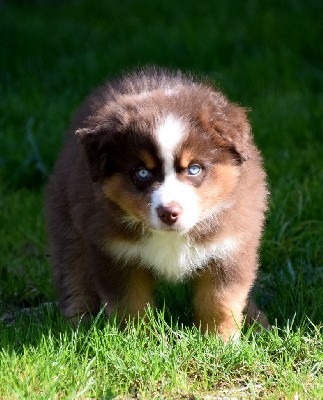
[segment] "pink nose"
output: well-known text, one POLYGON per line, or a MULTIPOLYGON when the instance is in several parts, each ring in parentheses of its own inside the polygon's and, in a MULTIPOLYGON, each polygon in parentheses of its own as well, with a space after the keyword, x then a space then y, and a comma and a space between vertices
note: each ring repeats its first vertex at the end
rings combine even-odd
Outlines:
POLYGON ((177 221, 180 216, 182 212, 182 209, 180 205, 174 202, 165 205, 161 205, 156 208, 157 214, 161 221, 168 225, 172 225, 173 224, 177 221))

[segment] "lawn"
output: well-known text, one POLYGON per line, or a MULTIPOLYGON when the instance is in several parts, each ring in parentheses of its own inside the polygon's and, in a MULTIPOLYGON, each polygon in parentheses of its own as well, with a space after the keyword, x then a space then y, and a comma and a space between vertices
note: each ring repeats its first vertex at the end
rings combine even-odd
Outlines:
POLYGON ((147 1, 33 0, 34 1, 0 1, 0 323, 0 398, 80 398, 119 399, 134 398, 205 399, 244 398, 287 399, 323 399, 323 207, 323 3, 317 0, 243 1, 147 1), (234 101, 249 108, 255 139, 263 154, 271 195, 266 227, 261 249, 261 268, 254 295, 274 326, 272 331, 257 333, 255 329, 244 330, 240 343, 224 345, 215 335, 204 336, 192 326, 188 287, 184 285, 173 287, 161 282, 157 295, 160 310, 148 313, 149 324, 135 327, 131 322, 125 331, 99 317, 87 328, 72 329, 58 312, 51 283, 43 208, 44 190, 72 113, 90 91, 107 79, 139 65, 156 64, 206 75, 234 101))

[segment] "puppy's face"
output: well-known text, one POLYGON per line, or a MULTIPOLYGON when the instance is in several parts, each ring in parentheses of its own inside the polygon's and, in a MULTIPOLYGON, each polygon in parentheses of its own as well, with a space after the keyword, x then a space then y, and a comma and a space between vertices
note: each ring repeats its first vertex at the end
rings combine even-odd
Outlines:
POLYGON ((244 139, 250 137, 246 133, 249 127, 242 109, 225 103, 227 113, 219 109, 219 104, 214 104, 214 99, 188 101, 190 94, 185 92, 177 96, 159 93, 154 96, 144 96, 124 98, 116 105, 107 107, 98 114, 93 128, 85 128, 78 131, 82 138, 88 158, 93 180, 101 182, 105 196, 124 211, 126 223, 142 222, 148 228, 167 231, 187 232, 200 222, 232 205, 232 194, 239 180, 241 162, 246 155, 244 139), (234 123, 230 122, 230 113, 235 115, 234 123))

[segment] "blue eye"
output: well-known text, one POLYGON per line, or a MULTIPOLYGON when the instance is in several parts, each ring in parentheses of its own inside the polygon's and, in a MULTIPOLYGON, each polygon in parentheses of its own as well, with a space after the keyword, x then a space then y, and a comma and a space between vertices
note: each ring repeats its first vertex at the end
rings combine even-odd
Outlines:
POLYGON ((148 170, 142 167, 135 172, 135 174, 136 178, 142 181, 146 181, 150 179, 151 177, 151 172, 148 170))
POLYGON ((202 168, 201 166, 197 164, 192 164, 194 165, 189 166, 187 172, 188 170, 188 174, 194 176, 198 175, 201 172, 202 168))

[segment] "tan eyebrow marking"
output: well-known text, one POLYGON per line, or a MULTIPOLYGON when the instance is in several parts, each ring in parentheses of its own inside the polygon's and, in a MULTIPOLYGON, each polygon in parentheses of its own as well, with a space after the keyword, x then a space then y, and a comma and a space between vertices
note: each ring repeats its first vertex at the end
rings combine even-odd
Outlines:
POLYGON ((149 170, 156 168, 156 162, 152 155, 148 152, 146 151, 142 151, 139 156, 141 160, 149 170))
POLYGON ((184 169, 186 169, 190 164, 193 159, 193 154, 188 150, 184 150, 180 157, 180 167, 184 169))

